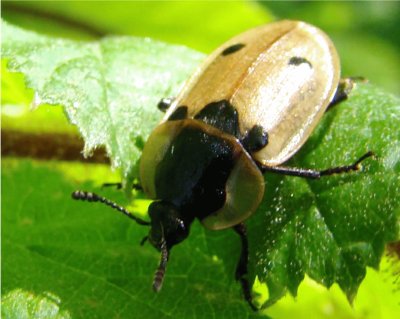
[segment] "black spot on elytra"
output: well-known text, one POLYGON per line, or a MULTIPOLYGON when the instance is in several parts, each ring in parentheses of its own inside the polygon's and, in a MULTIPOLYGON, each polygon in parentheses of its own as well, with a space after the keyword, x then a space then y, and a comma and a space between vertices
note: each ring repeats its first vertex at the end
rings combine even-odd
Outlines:
POLYGON ((222 55, 224 56, 229 55, 238 51, 241 49, 245 46, 245 44, 239 43, 233 45, 228 47, 222 51, 222 55))
POLYGON ((287 63, 290 65, 296 65, 296 66, 301 64, 303 63, 307 63, 310 67, 311 69, 312 67, 312 65, 306 58, 302 57, 295 57, 297 56, 290 58, 289 62, 287 63))

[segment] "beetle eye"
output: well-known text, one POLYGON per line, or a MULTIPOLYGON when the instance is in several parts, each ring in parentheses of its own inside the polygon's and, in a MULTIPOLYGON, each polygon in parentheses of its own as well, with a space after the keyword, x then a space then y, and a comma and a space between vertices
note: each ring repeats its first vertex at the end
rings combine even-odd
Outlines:
POLYGON ((177 218, 175 221, 177 226, 175 232, 174 236, 177 243, 182 241, 183 240, 188 236, 189 232, 183 220, 177 218))

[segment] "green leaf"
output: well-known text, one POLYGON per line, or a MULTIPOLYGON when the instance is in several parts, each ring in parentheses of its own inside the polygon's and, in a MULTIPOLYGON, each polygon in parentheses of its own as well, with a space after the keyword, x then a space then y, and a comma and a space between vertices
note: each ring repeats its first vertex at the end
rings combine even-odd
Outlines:
MULTIPOLYGON (((78 186, 100 192, 120 203, 126 203, 123 193, 110 189, 97 189, 91 182, 80 185, 67 179, 64 173, 66 167, 53 163, 38 163, 27 161, 2 160, 2 183, 7 186, 2 189, 2 294, 2 311, 4 318, 52 318, 48 316, 34 316, 36 307, 42 307, 41 313, 51 310, 61 316, 75 318, 204 318, 251 318, 255 316, 242 299, 239 286, 233 279, 233 273, 227 273, 222 261, 208 250, 205 236, 210 236, 198 222, 193 225, 190 238, 173 251, 168 267, 168 273, 161 292, 157 294, 153 292, 151 286, 154 273, 159 261, 159 253, 149 244, 140 247, 139 242, 148 233, 148 228, 139 226, 123 216, 102 205, 73 201, 70 195, 78 186)), ((230 230, 222 233, 230 235, 230 242, 239 245, 239 241, 230 230)), ((234 264, 239 255, 238 250, 230 262, 234 264)))
POLYGON ((134 175, 134 166, 140 155, 140 141, 145 140, 151 130, 161 118, 161 113, 157 112, 156 105, 161 98, 176 95, 178 89, 187 78, 204 55, 183 47, 170 45, 145 38, 123 37, 109 37, 96 42, 82 42, 50 38, 25 31, 2 21, 2 57, 9 59, 8 68, 14 72, 23 72, 26 76, 26 85, 35 91, 34 106, 42 104, 63 105, 71 122, 77 125, 85 141, 85 155, 89 155, 94 148, 104 145, 115 167, 120 167, 124 178, 134 175))
POLYGON ((310 180, 287 176, 283 178, 266 174, 266 193, 262 204, 255 215, 250 221, 251 246, 253 277, 258 276, 259 280, 268 284, 269 292, 268 306, 289 291, 296 296, 298 286, 306 273, 313 279, 327 287, 336 282, 352 301, 365 274, 367 266, 377 268, 387 242, 399 239, 400 191, 400 138, 398 126, 400 117, 400 100, 395 97, 369 85, 360 84, 353 91, 349 99, 327 112, 317 129, 307 143, 293 159, 285 165, 306 168, 317 168, 321 169, 350 164, 369 150, 376 153, 376 158, 363 161, 362 171, 310 180))
MULTIPOLYGON (((206 230, 196 223, 188 240, 174 248, 163 289, 158 296, 151 291, 151 281, 160 255, 148 244, 141 248, 138 243, 148 230, 100 205, 75 202, 70 199, 70 192, 78 187, 100 191, 90 183, 80 184, 69 182, 69 170, 80 171, 89 165, 60 165, 53 163, 35 163, 3 159, 2 166, 3 197, 2 208, 2 318, 49 318, 50 310, 55 318, 130 318, 143 318, 144 314, 151 318, 168 318, 168 314, 177 318, 252 318, 251 311, 242 299, 239 285, 233 281, 234 267, 238 256, 240 244, 238 238, 230 231, 212 232, 206 230)), ((297 301, 286 298, 267 310, 276 317, 295 317, 301 311, 304 318, 309 318, 309 311, 316 306, 320 314, 315 318, 325 318, 326 306, 336 318, 343 312, 342 318, 386 318, 377 316, 384 308, 394 288, 389 286, 382 290, 381 278, 366 287, 356 301, 357 312, 343 301, 337 288, 329 291, 323 291, 309 280, 302 283, 297 301), (365 317, 369 313, 373 315, 365 317)), ((102 193, 123 204, 123 198, 114 191, 102 189, 102 193)), ((390 313, 399 298, 391 296, 392 301, 386 307, 386 313, 390 313)), ((388 276, 387 269, 385 273, 379 276, 388 276)), ((396 278, 387 278, 392 282, 396 278)))
POLYGON ((29 292, 19 289, 15 289, 6 294, 2 299, 2 314, 3 318, 12 319, 12 318, 19 319, 27 318, 60 319, 68 319, 72 317, 65 311, 60 311, 59 306, 60 301, 58 297, 48 293, 44 293, 39 295, 35 295, 29 292))

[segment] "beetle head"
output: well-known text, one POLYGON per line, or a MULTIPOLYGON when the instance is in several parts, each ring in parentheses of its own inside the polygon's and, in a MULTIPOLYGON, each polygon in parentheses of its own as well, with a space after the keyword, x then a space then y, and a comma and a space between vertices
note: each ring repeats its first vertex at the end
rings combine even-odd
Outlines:
POLYGON ((153 289, 157 292, 161 289, 169 256, 169 252, 172 246, 184 240, 188 236, 189 232, 188 226, 180 216, 180 210, 174 205, 165 201, 154 201, 149 207, 148 212, 151 219, 149 234, 147 238, 152 245, 161 252, 161 258, 160 263, 156 271, 153 282, 153 289))
POLYGON ((148 239, 149 241, 156 249, 161 250, 164 241, 168 250, 174 245, 177 244, 186 239, 189 234, 189 225, 186 225, 184 221, 180 217, 180 212, 176 206, 165 201, 154 201, 149 207, 148 212, 151 219, 151 228, 149 232, 148 239))
POLYGON ((174 205, 165 201, 157 201, 152 203, 149 207, 148 211, 151 219, 150 223, 137 217, 122 207, 106 198, 90 192, 82 191, 76 191, 72 193, 72 198, 78 200, 83 200, 91 202, 100 202, 117 210, 135 221, 140 225, 150 226, 151 228, 148 237, 145 237, 142 241, 142 245, 147 238, 153 246, 161 252, 161 260, 154 277, 153 288, 157 293, 161 288, 169 256, 169 251, 171 247, 185 239, 189 233, 189 223, 185 223, 180 214, 180 210, 174 205))

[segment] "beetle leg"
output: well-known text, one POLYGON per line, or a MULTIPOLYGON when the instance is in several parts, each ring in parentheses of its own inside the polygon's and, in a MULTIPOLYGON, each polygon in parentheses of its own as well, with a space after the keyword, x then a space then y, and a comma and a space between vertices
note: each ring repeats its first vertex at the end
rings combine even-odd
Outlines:
POLYGON ((334 96, 327 109, 327 111, 341 102, 347 99, 350 93, 354 87, 356 81, 366 82, 366 79, 362 77, 349 77, 341 79, 340 79, 338 87, 334 96))
MULTIPOLYGON (((118 188, 116 189, 121 189, 122 187, 122 183, 120 182, 117 182, 113 183, 104 183, 103 182, 102 187, 110 187, 112 186, 118 188)), ((137 190, 143 190, 142 186, 140 184, 136 183, 132 184, 132 189, 137 190)))
POLYGON ((268 144, 268 134, 262 126, 258 125, 254 125, 246 134, 244 137, 241 141, 242 144, 245 149, 250 153, 255 152, 262 149, 263 148, 268 144))
POLYGON ((318 179, 323 176, 327 176, 335 174, 347 173, 351 171, 356 171, 360 170, 360 165, 362 161, 372 156, 375 156, 373 152, 369 151, 362 156, 356 161, 353 164, 329 168, 324 170, 317 170, 297 168, 292 167, 274 166, 267 166, 260 164, 258 165, 263 173, 268 171, 285 175, 295 176, 313 179, 318 179))
POLYGON ((103 197, 91 192, 81 191, 77 190, 79 191, 74 191, 72 194, 72 198, 76 200, 82 200, 92 202, 99 202, 111 207, 112 208, 117 210, 122 213, 126 216, 132 219, 136 222, 141 225, 150 225, 150 223, 137 217, 127 210, 121 206, 120 206, 114 202, 111 201, 104 197, 103 197))
POLYGON ((122 183, 120 182, 114 182, 110 183, 104 183, 103 182, 102 187, 116 187, 117 189, 121 189, 122 187, 122 183))
POLYGON ((242 246, 241 253, 238 263, 236 268, 235 279, 241 283, 243 293, 246 300, 254 311, 258 310, 252 302, 251 289, 249 282, 246 276, 248 272, 247 265, 248 267, 248 247, 247 230, 245 224, 241 223, 233 227, 234 231, 240 236, 242 246))
POLYGON ((164 113, 166 112, 166 111, 171 105, 175 98, 164 98, 160 100, 160 101, 157 105, 158 109, 164 113))
POLYGON ((349 77, 349 78, 340 79, 339 84, 335 93, 335 94, 328 107, 327 110, 329 110, 334 106, 347 99, 350 93, 354 86, 354 82, 353 78, 349 77))
POLYGON ((143 237, 143 238, 140 243, 141 246, 143 246, 148 239, 148 236, 147 236, 143 237))

